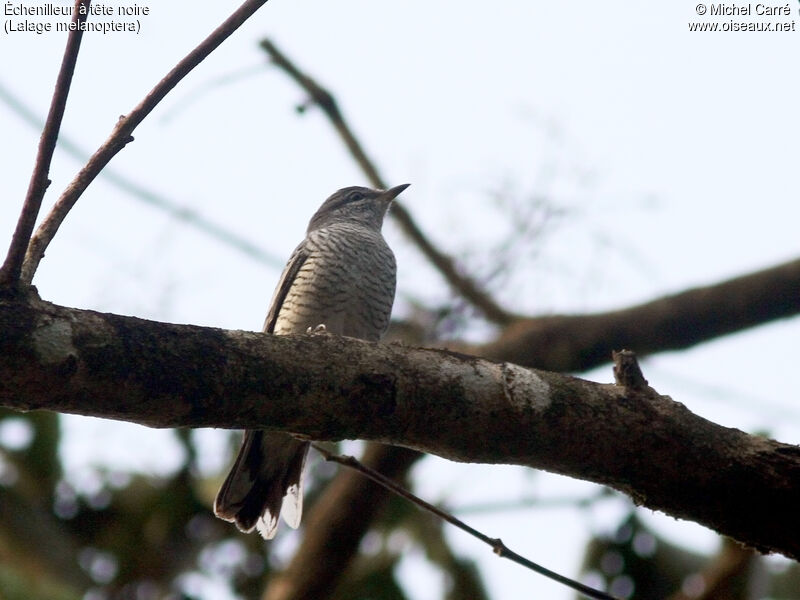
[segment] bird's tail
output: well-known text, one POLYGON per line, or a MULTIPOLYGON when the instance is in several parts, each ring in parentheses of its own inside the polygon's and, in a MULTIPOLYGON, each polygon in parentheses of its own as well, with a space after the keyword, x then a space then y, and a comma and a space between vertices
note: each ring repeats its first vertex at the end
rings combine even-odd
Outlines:
POLYGON ((214 505, 215 514, 220 518, 234 523, 241 531, 249 532, 256 528, 265 539, 273 539, 277 530, 278 518, 283 508, 284 520, 293 528, 298 528, 302 513, 302 472, 309 445, 285 433, 249 430, 244 433, 243 443, 235 462, 216 498, 214 505))

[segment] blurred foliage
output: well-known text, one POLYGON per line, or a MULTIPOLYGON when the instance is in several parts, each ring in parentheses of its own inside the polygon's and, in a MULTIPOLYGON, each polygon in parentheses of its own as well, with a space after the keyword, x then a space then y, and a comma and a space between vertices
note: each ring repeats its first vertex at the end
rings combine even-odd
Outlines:
POLYGON ((210 496, 194 473, 190 436, 184 431, 176 432, 189 458, 181 469, 168 478, 98 472, 103 485, 92 495, 81 494, 62 476, 59 457, 59 417, 53 413, 39 412, 21 415, 4 409, 0 414, 0 426, 14 419, 16 425, 24 423, 30 431, 30 441, 21 447, 0 446, 0 600, 47 598, 137 599, 185 598, 178 581, 191 572, 213 575, 219 568, 213 556, 227 543, 238 549, 236 562, 223 564, 235 588, 250 598, 262 588, 265 569, 264 546, 256 536, 241 536, 210 513, 210 496))
POLYGON ((800 565, 792 563, 784 569, 776 570, 770 567, 762 556, 729 539, 722 538, 718 553, 712 557, 688 551, 669 542, 644 524, 634 509, 630 513, 610 536, 599 536, 592 539, 587 546, 582 569, 586 581, 621 598, 635 598, 639 600, 680 600, 693 598, 699 600, 755 600, 769 598, 773 600, 800 600, 800 565))
MULTIPOLYGON (((0 600, 172 600, 215 597, 204 589, 209 581, 226 583, 234 594, 247 599, 259 598, 272 569, 281 567, 279 558, 269 556, 271 546, 255 535, 244 535, 212 516, 211 503, 221 476, 202 478, 195 462, 194 437, 186 430, 175 431, 185 451, 186 463, 168 478, 97 470, 102 484, 91 495, 80 491, 63 475, 59 453, 60 435, 59 416, 44 412, 22 414, 0 410, 0 475, 0 600)), ((588 545, 583 570, 587 581, 621 596, 640 599, 721 598, 737 599, 768 598, 790 600, 800 598, 800 570, 795 563, 778 572, 769 569, 760 557, 750 555, 720 596, 674 595, 698 590, 697 582, 714 571, 715 559, 675 547, 647 528, 633 511, 611 536, 594 538, 588 545)), ((440 571, 443 600, 489 600, 477 566, 454 552, 445 537, 442 522, 402 499, 392 497, 361 544, 360 552, 329 597, 335 599, 405 600, 409 597, 397 568, 410 552, 440 571)), ((306 504, 313 511, 313 504, 338 470, 320 462, 307 473, 306 504)), ((731 541, 722 548, 739 548, 731 541)), ((232 452, 239 439, 231 437, 232 452)))

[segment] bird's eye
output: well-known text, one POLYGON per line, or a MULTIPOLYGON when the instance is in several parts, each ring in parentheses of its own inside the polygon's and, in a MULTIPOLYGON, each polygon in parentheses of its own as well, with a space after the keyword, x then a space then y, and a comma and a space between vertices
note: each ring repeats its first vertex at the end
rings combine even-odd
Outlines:
POLYGON ((348 202, 356 202, 364 199, 365 197, 364 193, 359 191, 354 191, 349 194, 347 198, 348 202))

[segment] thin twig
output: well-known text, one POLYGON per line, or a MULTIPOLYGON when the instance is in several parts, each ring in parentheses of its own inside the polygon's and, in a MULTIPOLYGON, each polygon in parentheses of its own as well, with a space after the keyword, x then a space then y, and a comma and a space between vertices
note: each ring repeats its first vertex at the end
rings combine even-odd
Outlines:
MULTIPOLYGON (((99 177, 126 193, 152 207, 165 213, 189 227, 192 227, 258 262, 273 268, 282 269, 286 259, 270 252, 236 232, 208 218, 187 204, 182 204, 151 188, 145 186, 109 166, 100 171, 99 177)), ((11 91, 0 82, 0 100, 29 125, 38 130, 43 127, 43 120, 11 91)), ((90 154, 62 131, 59 135, 57 147, 76 159, 82 164, 88 161, 90 154)))
POLYGON ((515 500, 492 502, 459 506, 449 507, 450 512, 461 514, 471 514, 497 512, 505 512, 517 510, 528 510, 533 507, 537 509, 558 509, 567 507, 583 509, 588 508, 600 501, 613 496, 611 489, 603 487, 591 495, 580 497, 569 496, 550 498, 532 497, 515 500))
POLYGON ((415 504, 422 509, 432 513, 490 546, 497 556, 508 559, 577 591, 591 598, 602 600, 615 600, 615 597, 601 591, 597 590, 545 568, 512 551, 498 538, 492 538, 471 527, 459 519, 416 496, 379 472, 367 467, 351 456, 333 454, 318 444, 312 442, 312 447, 316 450, 328 461, 335 462, 359 472, 385 488, 415 504))
MULTIPOLYGON (((404 232, 418 247, 456 291, 482 312, 490 321, 504 326, 514 320, 514 316, 501 307, 470 277, 460 272, 452 258, 438 249, 421 230, 405 207, 396 200, 390 213, 404 232)), ((372 185, 379 188, 388 188, 385 182, 344 119, 336 101, 331 93, 306 74, 301 71, 267 38, 259 43, 275 64, 308 93, 310 100, 321 108, 337 132, 349 151, 372 185)))
POLYGON ((81 25, 86 21, 91 0, 76 0, 71 21, 72 25, 68 37, 50 106, 40 140, 35 164, 21 213, 4 263, 0 271, 0 287, 16 286, 19 282, 26 250, 38 216, 44 195, 50 183, 48 175, 74 73, 83 33, 81 25))
POLYGON ((141 122, 176 85, 264 4, 268 0, 247 0, 166 75, 128 115, 120 117, 111 134, 103 144, 93 155, 65 190, 30 242, 22 269, 22 280, 29 285, 48 245, 66 216, 80 196, 99 173, 122 148, 133 140, 132 133, 141 122))

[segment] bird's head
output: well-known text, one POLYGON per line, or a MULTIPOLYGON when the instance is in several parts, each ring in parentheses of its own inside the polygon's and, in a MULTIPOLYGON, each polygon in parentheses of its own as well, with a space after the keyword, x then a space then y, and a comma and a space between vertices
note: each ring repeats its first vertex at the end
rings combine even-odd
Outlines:
POLYGON ((356 223, 380 230, 385 215, 392 201, 411 184, 403 184, 387 190, 376 190, 364 187, 355 186, 343 188, 332 194, 322 205, 311 219, 308 228, 308 232, 336 223, 356 223))

